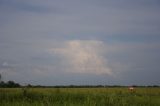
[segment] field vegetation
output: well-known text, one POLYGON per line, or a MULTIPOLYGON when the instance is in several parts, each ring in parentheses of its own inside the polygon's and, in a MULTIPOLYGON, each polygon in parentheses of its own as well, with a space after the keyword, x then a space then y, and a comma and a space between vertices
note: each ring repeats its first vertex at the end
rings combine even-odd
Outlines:
POLYGON ((120 87, 118 88, 0 88, 0 106, 160 106, 160 88, 137 88, 133 91, 129 91, 127 87, 120 87))

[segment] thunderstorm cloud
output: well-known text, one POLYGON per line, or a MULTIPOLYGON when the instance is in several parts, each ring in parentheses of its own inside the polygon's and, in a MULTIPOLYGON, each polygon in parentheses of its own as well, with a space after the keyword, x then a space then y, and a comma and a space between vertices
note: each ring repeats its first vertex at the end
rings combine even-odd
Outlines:
MULTIPOLYGON (((68 41, 63 44, 63 47, 59 48, 51 49, 51 53, 52 52, 59 55, 64 56, 64 59, 68 62, 64 63, 70 65, 70 69, 68 70, 76 73, 86 73, 103 74, 107 74, 111 75, 112 71, 109 67, 107 63, 107 61, 104 57, 105 53, 105 49, 106 49, 103 42, 102 41, 92 40, 71 40, 73 41, 68 41)), ((62 61, 64 61, 63 59, 62 61)))
POLYGON ((112 85, 160 85, 160 28, 160 0, 0 0, 0 74, 2 74, 2 80, 7 81, 12 80, 22 84, 26 83, 44 85, 69 85, 73 84, 78 85, 80 84, 85 85, 111 84, 112 85))

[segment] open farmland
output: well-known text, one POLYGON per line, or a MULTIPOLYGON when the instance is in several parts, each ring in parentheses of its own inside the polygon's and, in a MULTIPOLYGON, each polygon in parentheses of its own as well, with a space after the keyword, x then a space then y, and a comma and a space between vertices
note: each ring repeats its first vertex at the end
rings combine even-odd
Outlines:
POLYGON ((0 106, 160 106, 160 88, 136 88, 135 91, 129 91, 128 88, 1 88, 0 91, 0 106))

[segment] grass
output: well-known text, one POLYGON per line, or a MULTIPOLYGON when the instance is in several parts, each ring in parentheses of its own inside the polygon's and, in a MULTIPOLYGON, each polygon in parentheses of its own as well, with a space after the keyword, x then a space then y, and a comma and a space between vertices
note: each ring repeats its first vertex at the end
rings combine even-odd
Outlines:
POLYGON ((160 88, 136 88, 135 92, 131 92, 126 88, 29 88, 25 89, 21 88, 1 88, 0 91, 0 106, 160 106, 160 88))

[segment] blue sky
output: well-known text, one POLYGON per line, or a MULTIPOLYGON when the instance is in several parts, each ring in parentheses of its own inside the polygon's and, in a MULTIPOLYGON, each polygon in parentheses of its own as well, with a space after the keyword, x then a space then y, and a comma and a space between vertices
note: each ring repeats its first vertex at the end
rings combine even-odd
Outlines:
POLYGON ((22 84, 28 83, 46 85, 51 85, 90 84, 108 84, 115 85, 113 84, 130 85, 134 84, 141 85, 153 85, 155 84, 160 85, 160 55, 160 4, 159 0, 83 0, 17 0, 1 0, 0 3, 0 68, 0 72, 2 75, 4 81, 13 80, 22 84))

